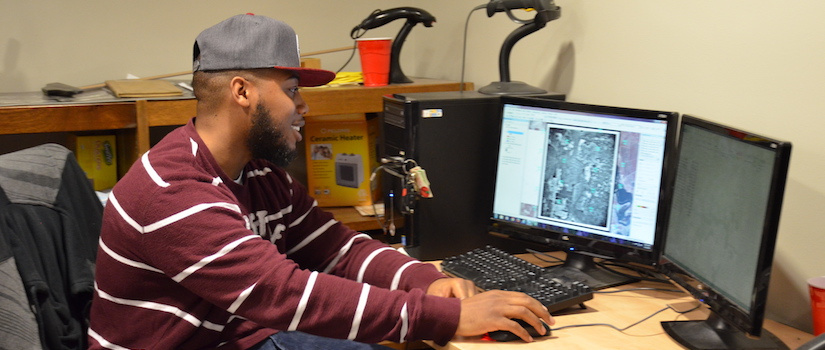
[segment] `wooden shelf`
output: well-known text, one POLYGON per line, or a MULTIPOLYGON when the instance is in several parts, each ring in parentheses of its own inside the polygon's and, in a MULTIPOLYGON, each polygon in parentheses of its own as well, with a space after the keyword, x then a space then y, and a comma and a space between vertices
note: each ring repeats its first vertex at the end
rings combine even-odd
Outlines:
POLYGON ((59 132, 70 132, 96 130, 135 129, 136 125, 136 113, 133 103, 107 103, 105 104, 58 105, 0 107, 0 135, 59 132))
MULTIPOLYGON (((89 95, 88 100, 74 102, 70 98, 59 102, 45 98, 41 92, 12 93, 0 94, 0 135, 75 132, 111 131, 118 136, 119 175, 124 174, 135 161, 151 147, 150 128, 183 125, 196 115, 196 100, 189 94, 182 98, 154 99, 118 99, 101 90, 90 93, 85 92, 81 95, 89 95)), ((383 96, 397 93, 458 91, 461 86, 459 82, 422 78, 412 78, 415 82, 407 84, 394 84, 378 87, 355 86, 306 88, 300 93, 310 108, 307 119, 317 116, 340 114, 381 112, 383 108, 383 96)), ((381 229, 375 218, 363 220, 347 215, 347 210, 338 214, 344 215, 343 222, 354 225, 356 230, 368 230, 381 229)), ((473 84, 465 83, 465 89, 473 89, 473 84)))
MULTIPOLYGON (((383 96, 399 93, 448 91, 459 91, 460 84, 456 82, 432 79, 416 78, 415 82, 408 84, 398 84, 376 87, 353 86, 305 88, 301 89, 301 95, 309 107, 306 117, 310 119, 315 116, 358 113, 377 113, 383 110, 383 96)), ((141 100, 137 103, 146 105, 142 111, 146 118, 149 127, 158 126, 183 125, 195 114, 196 102, 193 98, 182 100, 141 100)), ((472 89, 474 85, 467 83, 467 88, 472 89)))

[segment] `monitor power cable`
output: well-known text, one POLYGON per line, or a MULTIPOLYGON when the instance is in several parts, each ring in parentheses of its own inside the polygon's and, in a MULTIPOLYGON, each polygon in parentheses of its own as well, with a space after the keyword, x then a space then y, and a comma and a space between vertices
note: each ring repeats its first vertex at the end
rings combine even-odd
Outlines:
MULTIPOLYGON (((556 331, 571 328, 589 327, 596 326, 604 326, 612 328, 620 332, 624 333, 631 328, 640 324, 665 311, 669 309, 679 314, 685 314, 691 312, 700 308, 702 304, 697 304, 696 306, 687 310, 677 310, 670 305, 658 310, 647 316, 625 327, 621 328, 611 324, 605 323, 601 323, 581 324, 564 326, 556 328, 551 329, 551 331, 556 331)), ((632 288, 627 290, 621 290, 624 291, 633 290, 632 288)))

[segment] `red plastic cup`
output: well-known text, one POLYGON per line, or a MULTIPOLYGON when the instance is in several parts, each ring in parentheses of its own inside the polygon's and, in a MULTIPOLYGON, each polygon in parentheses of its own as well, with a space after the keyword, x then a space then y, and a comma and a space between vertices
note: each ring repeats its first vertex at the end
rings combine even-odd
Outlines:
POLYGON ((359 51, 364 82, 364 86, 383 86, 388 84, 389 79, 391 44, 391 38, 363 38, 357 40, 357 46, 359 51))
POLYGON ((825 276, 811 278, 807 281, 808 283, 811 301, 814 334, 819 335, 825 332, 825 276))

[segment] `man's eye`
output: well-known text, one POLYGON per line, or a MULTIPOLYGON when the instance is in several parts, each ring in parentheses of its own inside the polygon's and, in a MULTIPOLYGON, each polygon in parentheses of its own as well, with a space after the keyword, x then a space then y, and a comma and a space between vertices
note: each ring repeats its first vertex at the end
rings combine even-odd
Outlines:
POLYGON ((291 87, 286 90, 287 94, 293 99, 298 92, 299 90, 299 87, 291 87))

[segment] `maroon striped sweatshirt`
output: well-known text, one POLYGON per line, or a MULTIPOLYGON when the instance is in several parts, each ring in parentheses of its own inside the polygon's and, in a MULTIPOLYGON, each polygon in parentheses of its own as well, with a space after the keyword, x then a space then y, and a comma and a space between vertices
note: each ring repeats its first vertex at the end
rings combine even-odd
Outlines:
POLYGON ((227 177, 197 134, 193 121, 175 130, 139 159, 111 192, 105 209, 96 267, 96 291, 92 305, 89 338, 92 349, 200 349, 205 348, 244 349, 280 330, 297 330, 328 337, 370 342, 430 339, 445 344, 457 329, 460 301, 425 295, 426 286, 442 276, 432 265, 416 261, 367 236, 350 229, 319 208, 303 187, 271 163, 256 160, 248 163, 239 182, 227 177))

